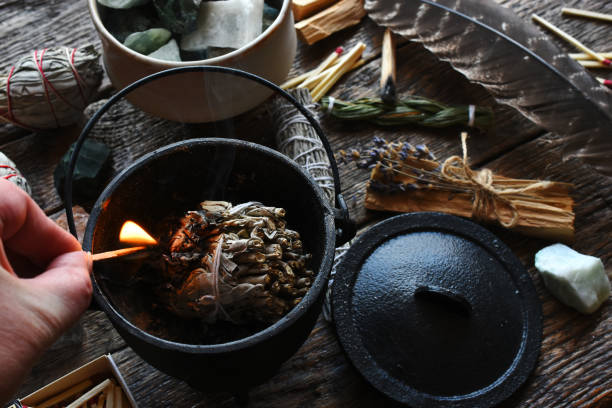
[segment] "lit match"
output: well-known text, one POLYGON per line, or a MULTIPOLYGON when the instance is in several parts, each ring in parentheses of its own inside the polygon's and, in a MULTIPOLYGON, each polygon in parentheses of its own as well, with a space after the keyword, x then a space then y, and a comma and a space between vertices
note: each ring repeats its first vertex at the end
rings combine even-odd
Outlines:
POLYGON ((137 245, 137 246, 94 254, 92 256, 93 261, 112 259, 140 252, 158 244, 157 240, 156 240, 140 226, 132 221, 128 221, 123 224, 119 236, 119 242, 137 245))

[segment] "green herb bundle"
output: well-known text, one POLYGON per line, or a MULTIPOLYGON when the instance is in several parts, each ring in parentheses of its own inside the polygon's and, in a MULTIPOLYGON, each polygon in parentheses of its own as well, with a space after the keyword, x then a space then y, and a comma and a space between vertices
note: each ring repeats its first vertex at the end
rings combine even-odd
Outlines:
POLYGON ((485 128, 491 125, 493 121, 493 110, 488 107, 477 107, 473 105, 465 106, 449 106, 436 101, 418 96, 411 96, 398 101, 395 105, 385 104, 380 98, 364 98, 349 102, 340 100, 330 97, 324 97, 321 101, 321 109, 337 118, 345 120, 363 120, 383 126, 389 126, 411 124, 438 128, 459 125, 473 126, 480 128, 485 128))

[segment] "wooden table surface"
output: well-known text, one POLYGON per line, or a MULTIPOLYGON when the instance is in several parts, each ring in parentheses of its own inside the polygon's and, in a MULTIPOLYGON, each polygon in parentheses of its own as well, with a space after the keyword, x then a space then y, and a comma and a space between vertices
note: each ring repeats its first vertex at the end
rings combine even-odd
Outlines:
MULTIPOLYGON (((512 249, 526 266, 536 286, 543 310, 543 343, 537 367, 525 384, 501 406, 542 407, 596 407, 612 406, 612 301, 607 301, 594 315, 582 315, 556 301, 544 287, 533 266, 534 252, 551 243, 523 236, 494 227, 488 227, 512 249)), ((559 153, 562 139, 539 128, 509 109, 499 108, 495 127, 487 133, 472 132, 469 144, 472 163, 511 177, 558 180, 575 183, 576 239, 574 249, 602 258, 609 276, 612 272, 612 187, 609 182, 573 160, 561 162, 559 153)), ((297 353, 267 382, 250 390, 250 407, 312 407, 350 406, 355 407, 388 406, 388 402, 363 380, 344 355, 332 326, 320 319, 309 338, 297 353)), ((126 345, 102 312, 87 312, 81 322, 85 337, 79 346, 49 351, 38 362, 18 393, 23 396, 63 374, 105 353, 111 353, 141 407, 180 406, 211 407, 230 407, 236 404, 230 394, 199 392, 149 366, 126 345)), ((32 49, 61 45, 80 46, 91 43, 102 49, 83 0, 0 0, 0 71, 5 73, 17 57, 32 49)), ((49 216, 62 211, 62 204, 54 189, 52 173, 58 160, 79 132, 77 126, 46 134, 35 134, 4 124, 0 129, 0 150, 14 160, 33 186, 33 197, 49 216)), ((452 103, 492 104, 492 98, 481 88, 474 85, 416 44, 402 42, 397 50, 399 94, 413 93, 452 103)), ((337 97, 347 98, 376 95, 378 85, 382 30, 366 17, 359 26, 348 29, 310 47, 300 44, 292 75, 313 67, 338 45, 348 47, 360 40, 365 42, 370 62, 345 77, 330 93, 337 97)), ((612 35, 612 25, 582 19, 561 17, 561 6, 583 8, 612 13, 612 3, 608 0, 497 0, 526 19, 535 12, 577 37, 594 49, 609 51, 612 35)), ((322 123, 334 150, 360 146, 376 135, 391 140, 406 139, 413 143, 426 143, 439 159, 459 152, 459 128, 436 130, 418 128, 382 129, 367 125, 346 125, 325 118, 322 123)), ((364 187, 369 174, 344 165, 341 169, 342 190, 349 204, 352 217, 363 227, 390 214, 367 212, 363 207, 364 187)), ((112 92, 106 78, 100 99, 112 92)), ((612 71, 599 71, 596 75, 612 79, 612 71)), ((564 49, 573 52, 567 45, 557 42, 564 49)))

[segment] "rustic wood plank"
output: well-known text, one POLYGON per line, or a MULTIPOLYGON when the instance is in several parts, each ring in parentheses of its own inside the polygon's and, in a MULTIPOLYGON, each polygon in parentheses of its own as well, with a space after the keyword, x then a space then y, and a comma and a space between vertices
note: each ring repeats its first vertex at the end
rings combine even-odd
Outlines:
MULTIPOLYGON (((526 385, 501 406, 508 407, 556 406, 603 407, 612 405, 612 302, 608 301, 593 315, 583 316, 560 304, 548 293, 532 266, 534 253, 549 242, 531 239, 494 227, 493 231, 507 243, 529 269, 543 304, 544 320, 544 341, 538 366, 526 385)), ((601 257, 610 275, 612 248, 609 235, 611 229, 612 187, 574 161, 560 162, 560 139, 547 134, 510 111, 500 110, 494 132, 471 132, 469 147, 473 163, 484 164, 501 174, 513 177, 547 178, 576 183, 576 250, 601 257)), ((295 356, 286 362, 271 380, 251 390, 251 407, 306 406, 310 407, 349 406, 357 407, 390 406, 387 402, 361 378, 345 357, 335 337, 333 328, 320 320, 312 334, 295 356)), ((202 393, 156 370, 140 359, 122 340, 101 312, 88 312, 83 319, 87 339, 80 347, 46 352, 18 393, 23 396, 49 381, 106 352, 112 352, 141 406, 156 407, 177 404, 204 407, 228 407, 236 405, 231 395, 202 393)), ((4 39, 0 53, 0 73, 10 66, 14 57, 30 49, 51 45, 82 45, 89 42, 99 44, 83 0, 65 0, 60 3, 40 0, 16 1, 0 0, 0 38, 4 39)), ((33 183, 35 199, 48 211, 58 209, 61 204, 53 189, 50 176, 57 160, 79 132, 75 129, 43 135, 33 135, 11 126, 1 125, 0 130, 0 150, 10 156, 33 183)), ((449 103, 489 103, 488 96, 417 45, 401 42, 402 48, 398 53, 398 76, 402 93, 411 92, 440 99, 449 103)), ((292 75, 314 67, 339 44, 349 48, 358 41, 365 41, 370 63, 350 74, 332 90, 332 95, 343 98, 376 94, 382 30, 366 17, 360 25, 342 31, 310 47, 300 44, 292 75)), ((322 122, 335 150, 361 146, 375 135, 395 140, 405 138, 414 143, 425 142, 440 159, 459 152, 458 128, 441 131, 424 129, 400 129, 386 130, 363 124, 342 124, 325 117, 322 122)), ((612 4, 605 0, 568 0, 562 4, 557 0, 530 1, 518 0, 495 0, 510 7, 527 20, 532 12, 536 12, 596 50, 604 50, 609 44, 609 25, 560 16, 561 6, 577 7, 611 13, 612 4)), ((386 217, 391 214, 363 211, 362 196, 367 173, 350 166, 341 166, 343 190, 355 218, 362 224, 386 217)), ((612 79, 612 72, 601 71, 596 74, 612 79)), ((569 53, 572 48, 550 37, 569 53)), ((246 122, 257 119, 251 116, 246 122)))
MULTIPOLYGON (((544 323, 542 352, 535 372, 524 387, 503 406, 564 406, 572 401, 571 406, 601 406, 602 401, 609 401, 612 384, 612 314, 612 303, 609 299, 598 311, 591 315, 582 315, 556 301, 544 287, 533 266, 534 252, 551 243, 533 239, 523 239, 509 232, 495 230, 528 267, 543 303, 544 323)), ((550 134, 519 147, 501 158, 487 165, 491 169, 510 176, 542 177, 575 183, 576 213, 576 239, 573 248, 581 252, 600 257, 610 275, 612 264, 612 242, 609 238, 609 233, 612 229, 612 186, 603 178, 584 166, 577 160, 561 161, 562 139, 550 134)))
MULTIPOLYGON (((608 301, 593 315, 582 315, 561 304, 549 294, 532 265, 535 252, 549 243, 535 239, 527 239, 514 233, 497 228, 492 228, 511 248, 528 268, 543 305, 544 325, 544 340, 537 368, 524 386, 502 407, 565 406, 570 400, 577 401, 571 406, 590 406, 598 401, 605 401, 612 386, 612 349, 608 346, 612 340, 612 302, 608 301)), ((296 355, 286 362, 271 380, 250 390, 251 407, 272 407, 297 406, 306 401, 311 407, 344 406, 366 407, 383 405, 388 402, 365 382, 346 359, 336 339, 333 327, 320 320, 308 339, 296 355)), ((576 249, 601 257, 608 270, 612 263, 612 242, 600 240, 612 226, 612 209, 604 197, 610 197, 610 189, 600 177, 586 169, 578 161, 564 162, 559 161, 561 144, 558 138, 548 135, 516 148, 506 155, 488 164, 488 167, 511 176, 543 174, 548 177, 575 183, 577 187, 577 236, 576 249)), ((200 407, 231 406, 231 397, 226 394, 201 393, 190 389, 180 382, 162 374, 158 374, 129 350, 118 352, 121 369, 130 379, 132 388, 146 406, 165 406, 180 396, 188 404, 200 407), (154 386, 164 384, 164 391, 156 394, 154 386)))

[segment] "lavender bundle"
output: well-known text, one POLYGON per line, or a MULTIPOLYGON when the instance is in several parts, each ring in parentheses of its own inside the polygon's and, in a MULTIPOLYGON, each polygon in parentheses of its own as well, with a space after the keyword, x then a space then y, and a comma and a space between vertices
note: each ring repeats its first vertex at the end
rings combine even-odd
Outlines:
POLYGON ((166 265, 165 278, 167 282, 160 290, 163 301, 169 311, 181 317, 202 319, 208 323, 223 320, 237 323, 254 322, 274 323, 298 303, 310 288, 313 272, 307 268, 310 258, 310 254, 304 254, 299 233, 286 228, 284 209, 264 206, 256 202, 249 202, 234 206, 225 201, 204 201, 198 211, 190 211, 181 219, 180 226, 172 235, 169 245, 169 253, 165 255, 166 265))
POLYGON ((412 145, 406 142, 388 142, 381 138, 374 138, 374 147, 363 153, 357 151, 341 152, 341 160, 355 160, 359 167, 371 169, 364 206, 369 209, 400 212, 431 211, 444 212, 495 223, 531 235, 564 241, 572 241, 574 232, 574 222, 573 201, 569 193, 572 188, 571 184, 549 181, 514 179, 494 174, 490 169, 473 170, 468 163, 466 140, 468 134, 462 133, 463 156, 452 156, 443 161, 438 161, 425 145, 412 145))

